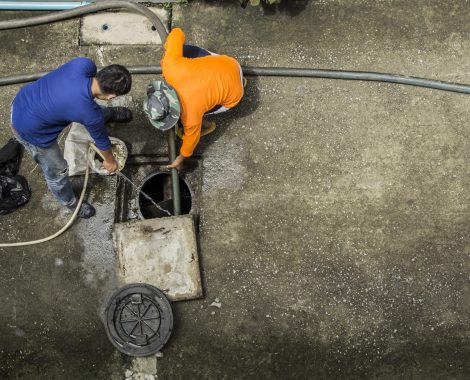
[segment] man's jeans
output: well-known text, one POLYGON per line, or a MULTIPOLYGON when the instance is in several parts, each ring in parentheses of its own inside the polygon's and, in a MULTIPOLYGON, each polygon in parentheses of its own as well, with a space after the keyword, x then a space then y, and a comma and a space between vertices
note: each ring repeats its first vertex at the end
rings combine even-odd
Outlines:
MULTIPOLYGON (((23 140, 14 129, 13 125, 11 124, 15 138, 22 144, 32 157, 40 166, 43 172, 49 189, 62 205, 71 206, 75 203, 76 199, 68 175, 68 166, 67 162, 64 158, 61 150, 56 140, 50 147, 42 148, 29 143, 23 140)), ((105 122, 108 122, 112 115, 111 110, 104 106, 100 106, 102 110, 105 122)))
POLYGON ((48 187, 61 204, 67 206, 72 206, 76 199, 68 175, 68 166, 67 162, 64 158, 61 150, 56 140, 50 147, 42 148, 29 143, 20 138, 17 133, 14 133, 17 140, 22 144, 32 157, 40 166, 44 174, 48 187))

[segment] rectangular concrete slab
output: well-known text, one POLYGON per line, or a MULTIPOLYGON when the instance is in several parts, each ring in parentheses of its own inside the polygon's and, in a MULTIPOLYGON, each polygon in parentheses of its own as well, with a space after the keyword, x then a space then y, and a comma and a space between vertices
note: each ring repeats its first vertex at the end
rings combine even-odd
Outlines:
POLYGON ((117 258, 118 269, 117 274, 119 285, 134 283, 146 283, 158 287, 173 301, 185 300, 198 298, 202 297, 202 291, 194 219, 189 215, 174 217, 151 219, 115 224, 113 230, 113 243, 117 258))
MULTIPOLYGON (((81 45, 157 45, 161 45, 161 40, 157 31, 152 29, 152 25, 148 19, 142 15, 122 11, 124 12, 109 12, 83 16, 80 34, 81 38, 81 45)), ((168 20, 168 13, 166 9, 160 8, 149 8, 152 12, 156 13, 165 26, 168 20)))

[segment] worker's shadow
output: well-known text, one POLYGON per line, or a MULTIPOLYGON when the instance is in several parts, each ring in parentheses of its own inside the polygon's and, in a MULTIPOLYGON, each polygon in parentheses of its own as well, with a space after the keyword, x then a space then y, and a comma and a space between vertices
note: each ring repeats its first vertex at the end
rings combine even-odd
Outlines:
MULTIPOLYGON (((217 127, 215 131, 209 135, 202 137, 195 151, 195 155, 202 155, 209 145, 215 142, 225 133, 226 133, 231 126, 232 122, 248 116, 256 111, 259 105, 260 100, 259 99, 260 92, 259 85, 259 77, 247 77, 247 84, 244 91, 244 96, 238 105, 229 111, 222 113, 213 115, 209 115, 205 117, 207 120, 216 121, 217 127)), ((189 166, 187 169, 190 170, 189 166)))
POLYGON ((308 4, 309 0, 285 0, 277 4, 276 3, 270 4, 263 2, 261 4, 264 14, 268 16, 273 15, 277 13, 283 13, 290 17, 294 17, 298 15, 305 9, 308 4))

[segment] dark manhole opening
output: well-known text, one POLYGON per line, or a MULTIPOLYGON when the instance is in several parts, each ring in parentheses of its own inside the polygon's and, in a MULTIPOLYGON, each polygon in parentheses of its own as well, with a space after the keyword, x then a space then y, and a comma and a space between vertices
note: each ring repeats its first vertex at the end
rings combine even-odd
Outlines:
POLYGON ((162 291, 155 287, 147 284, 130 284, 120 289, 113 294, 105 312, 105 328, 109 339, 118 350, 130 356, 148 356, 159 352, 169 339, 173 328, 173 315, 170 303, 162 291))
MULTIPOLYGON (((143 182, 141 190, 149 196, 161 208, 168 211, 174 216, 174 211, 172 193, 171 174, 158 172, 150 174, 143 182)), ((154 206, 145 196, 140 193, 138 199, 140 216, 144 219, 160 218, 169 216, 168 214, 154 206)), ((179 180, 181 199, 181 214, 189 214, 192 207, 192 200, 191 191, 187 183, 180 177, 179 180)))

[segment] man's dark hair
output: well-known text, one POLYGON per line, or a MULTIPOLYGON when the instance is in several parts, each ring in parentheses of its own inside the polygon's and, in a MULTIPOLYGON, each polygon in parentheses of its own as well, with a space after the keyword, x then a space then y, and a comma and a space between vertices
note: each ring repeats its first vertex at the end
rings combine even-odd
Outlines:
POLYGON ((99 86, 102 92, 106 94, 111 94, 122 95, 126 94, 130 91, 132 83, 131 75, 127 69, 124 66, 116 64, 114 64, 105 67, 98 72, 96 76, 99 86))

